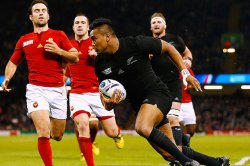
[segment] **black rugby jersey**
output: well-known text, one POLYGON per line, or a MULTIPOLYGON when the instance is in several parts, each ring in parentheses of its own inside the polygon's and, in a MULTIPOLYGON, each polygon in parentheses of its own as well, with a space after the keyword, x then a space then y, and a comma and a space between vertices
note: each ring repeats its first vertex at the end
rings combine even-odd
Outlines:
POLYGON ((127 96, 130 100, 133 105, 137 105, 142 102, 145 98, 145 96, 152 92, 159 91, 169 96, 169 92, 167 86, 157 77, 152 68, 149 58, 149 54, 154 54, 159 55, 161 52, 161 40, 151 37, 139 36, 134 37, 127 37, 119 39, 119 48, 116 53, 111 55, 107 54, 98 54, 96 59, 95 66, 96 74, 100 82, 105 79, 113 79, 119 81, 125 88, 127 92, 127 96))
MULTIPOLYGON (((154 54, 154 56, 151 60, 151 63, 154 70, 157 76, 159 76, 161 80, 165 83, 179 79, 179 73, 180 73, 177 67, 174 63, 169 56, 170 55, 162 54, 163 55, 154 54)), ((181 54, 185 51, 185 47, 186 47, 184 42, 183 39, 176 35, 170 34, 164 35, 161 39, 168 42, 169 44, 173 45, 180 54, 181 54)))

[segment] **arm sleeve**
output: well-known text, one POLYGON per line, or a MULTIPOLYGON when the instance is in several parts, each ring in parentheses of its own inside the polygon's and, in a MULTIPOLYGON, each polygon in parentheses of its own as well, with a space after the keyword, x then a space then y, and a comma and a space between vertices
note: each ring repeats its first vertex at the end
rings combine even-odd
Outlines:
POLYGON ((22 42, 23 44, 22 39, 22 37, 21 37, 16 44, 14 51, 10 59, 11 62, 17 65, 21 63, 21 62, 24 58, 24 53, 22 49, 22 42))
POLYGON ((69 39, 63 31, 60 31, 61 40, 60 47, 66 51, 68 51, 73 48, 73 46, 69 39))
POLYGON ((152 54, 156 55, 161 54, 162 47, 161 40, 156 38, 150 37, 141 36, 137 36, 136 38, 136 42, 139 48, 144 52, 148 54, 152 54))
POLYGON ((177 49, 179 53, 183 53, 185 50, 186 46, 183 40, 180 36, 177 36, 176 38, 179 46, 177 46, 179 47, 175 49, 177 49))

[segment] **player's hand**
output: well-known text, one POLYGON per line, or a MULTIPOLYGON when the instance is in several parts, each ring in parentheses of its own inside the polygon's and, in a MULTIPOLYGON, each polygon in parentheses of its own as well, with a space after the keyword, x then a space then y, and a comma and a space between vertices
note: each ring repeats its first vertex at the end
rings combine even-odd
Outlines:
POLYGON ((97 56, 97 52, 92 48, 93 49, 88 50, 88 54, 91 58, 95 58, 97 56))
POLYGON ((3 91, 4 91, 8 92, 12 90, 7 88, 10 80, 8 79, 4 79, 4 81, 3 81, 1 86, 3 91))
POLYGON ((188 86, 192 86, 196 91, 202 91, 199 81, 194 77, 191 75, 189 75, 186 79, 186 80, 188 84, 188 86))
POLYGON ((114 108, 115 106, 121 102, 123 98, 122 97, 122 92, 119 90, 115 90, 114 93, 113 93, 111 98, 109 98, 105 97, 102 93, 100 93, 101 99, 102 102, 105 108, 105 109, 110 110, 114 108))
POLYGON ((46 40, 46 43, 44 47, 45 51, 60 55, 61 48, 59 48, 57 44, 52 40, 46 40))

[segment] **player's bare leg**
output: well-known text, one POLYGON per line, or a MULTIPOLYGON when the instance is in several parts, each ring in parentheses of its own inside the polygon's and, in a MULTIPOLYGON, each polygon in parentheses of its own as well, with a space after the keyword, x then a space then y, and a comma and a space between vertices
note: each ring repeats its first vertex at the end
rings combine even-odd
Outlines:
POLYGON ((33 112, 30 115, 32 119, 36 129, 38 138, 38 150, 41 157, 43 161, 45 166, 51 166, 53 165, 52 158, 52 151, 50 143, 50 123, 49 112, 45 110, 41 110, 33 112))
POLYGON ((89 115, 86 113, 82 113, 73 117, 74 123, 75 121, 76 128, 79 134, 78 141, 81 152, 85 158, 86 162, 88 166, 94 166, 94 162, 92 149, 92 145, 90 136, 89 121, 89 115))
POLYGON ((110 118, 100 120, 100 122, 103 128, 105 133, 106 133, 106 135, 114 139, 115 143, 117 148, 121 149, 124 148, 124 140, 120 133, 120 130, 116 123, 115 117, 108 117, 110 118))
POLYGON ((98 146, 97 142, 95 141, 96 137, 99 127, 99 120, 96 118, 92 118, 92 116, 89 120, 90 131, 90 135, 92 144, 92 150, 95 155, 99 155, 100 153, 100 148, 98 146))
MULTIPOLYGON (((138 134, 146 138, 148 141, 153 143, 160 147, 166 151, 170 154, 171 154, 171 158, 170 156, 168 156, 170 161, 171 160, 173 159, 172 155, 184 165, 190 164, 193 161, 182 153, 177 147, 163 132, 156 128, 154 127, 161 123, 164 117, 164 114, 158 109, 156 105, 148 104, 142 104, 138 113, 136 120, 135 128, 138 134)), ((170 128, 169 127, 168 131, 172 129, 170 128)))
POLYGON ((62 139, 65 129, 66 124, 66 120, 64 119, 58 119, 50 118, 50 129, 51 133, 50 134, 51 138, 57 141, 60 141, 62 139))
MULTIPOLYGON (((229 159, 225 157, 220 157, 216 158, 208 156, 204 154, 197 152, 190 148, 185 146, 178 146, 178 149, 188 157, 193 159, 196 160, 202 164, 206 165, 210 165, 219 166, 223 164, 224 164, 227 166, 229 166, 226 164, 229 164, 229 159)), ((155 144, 149 141, 149 142, 154 149, 159 153, 160 153, 165 160, 169 161, 174 159, 169 153, 155 144)), ((174 142, 173 137, 172 135, 171 137, 171 129, 169 129, 169 124, 167 123, 159 128, 168 138, 174 142)), ((178 163, 170 163, 170 165, 181 165, 178 163)), ((194 164, 194 165, 197 163, 190 163, 191 165, 194 164)))

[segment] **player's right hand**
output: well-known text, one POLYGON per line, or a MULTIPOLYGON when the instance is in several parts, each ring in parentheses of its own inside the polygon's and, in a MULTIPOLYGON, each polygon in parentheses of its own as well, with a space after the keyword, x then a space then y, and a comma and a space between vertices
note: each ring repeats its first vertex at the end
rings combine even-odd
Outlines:
POLYGON ((202 91, 199 81, 194 77, 191 75, 189 75, 186 79, 187 83, 191 85, 188 86, 192 86, 196 91, 202 91))
POLYGON ((10 92, 8 91, 12 90, 7 88, 10 80, 8 79, 4 79, 4 81, 3 81, 1 86, 3 90, 3 91, 10 92))
POLYGON ((95 58, 97 55, 97 53, 93 48, 88 50, 88 55, 93 58, 95 58))
POLYGON ((101 99, 102 102, 104 107, 106 108, 104 109, 110 110, 114 108, 115 106, 116 105, 122 101, 122 92, 119 90, 115 90, 114 93, 113 93, 111 98, 109 98, 105 97, 102 93, 100 93, 101 99))

